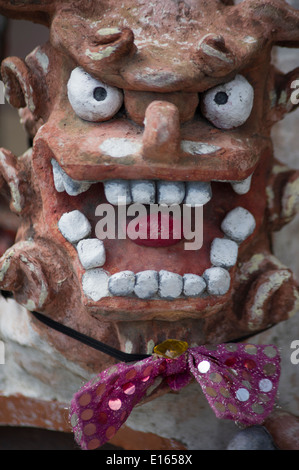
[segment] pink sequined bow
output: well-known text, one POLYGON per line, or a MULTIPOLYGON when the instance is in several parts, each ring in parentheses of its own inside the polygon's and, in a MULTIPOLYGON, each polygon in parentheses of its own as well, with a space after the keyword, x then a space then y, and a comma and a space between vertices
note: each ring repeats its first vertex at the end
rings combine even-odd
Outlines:
POLYGON ((76 441, 83 450, 96 449, 111 439, 127 419, 135 406, 159 387, 167 386, 176 391, 185 386, 194 378, 198 381, 211 407, 218 418, 233 420, 247 426, 262 423, 273 408, 280 375, 280 358, 277 348, 272 345, 262 345, 226 343, 213 347, 201 347, 189 348, 177 358, 171 359, 154 355, 140 361, 128 364, 122 363, 108 368, 86 384, 74 395, 70 409, 70 419, 76 441))

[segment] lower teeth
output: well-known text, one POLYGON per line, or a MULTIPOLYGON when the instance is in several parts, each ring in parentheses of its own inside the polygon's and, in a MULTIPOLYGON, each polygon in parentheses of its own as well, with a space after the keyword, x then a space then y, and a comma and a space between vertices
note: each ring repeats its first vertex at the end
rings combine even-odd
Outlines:
POLYGON ((123 297, 128 297, 135 296, 141 299, 148 299, 157 300, 158 298, 166 300, 172 300, 180 298, 193 297, 203 297, 207 294, 218 296, 224 295, 229 291, 230 285, 230 275, 228 271, 220 267, 213 267, 206 270, 202 276, 191 274, 180 275, 175 273, 163 270, 159 272, 150 270, 140 272, 135 275, 132 271, 124 271, 116 273, 111 276, 102 269, 93 269, 86 272, 83 277, 83 289, 86 295, 96 301, 108 296, 123 297))

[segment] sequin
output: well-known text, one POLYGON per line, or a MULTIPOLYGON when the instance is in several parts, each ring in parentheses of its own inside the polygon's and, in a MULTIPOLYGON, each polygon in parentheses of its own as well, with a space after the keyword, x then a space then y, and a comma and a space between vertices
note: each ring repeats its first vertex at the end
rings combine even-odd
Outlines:
POLYGON ((238 400, 243 402, 248 400, 250 395, 248 390, 244 388, 239 388, 236 392, 236 397, 238 400))
POLYGON ((165 361, 159 365, 159 373, 163 373, 166 369, 166 366, 165 361))
POLYGON ((270 358, 274 358, 277 354, 277 352, 275 348, 271 346, 268 346, 264 348, 263 352, 266 356, 270 358))
POLYGON ((222 387, 221 386, 220 390, 219 390, 222 396, 227 398, 230 397, 230 393, 226 388, 222 387))
POLYGON ((199 372, 202 373, 207 373, 209 371, 210 367, 210 362, 205 360, 199 363, 197 367, 199 372))
POLYGON ((273 386, 272 382, 268 379, 261 379, 259 382, 259 389, 263 392, 267 392, 271 391, 273 386))
POLYGON ((129 381, 135 378, 137 374, 137 371, 134 369, 130 370, 130 371, 126 373, 125 378, 128 382, 129 381))
POLYGON ((93 415, 93 410, 91 409, 86 409, 88 410, 84 410, 81 414, 81 419, 85 421, 86 421, 91 419, 93 415))
POLYGON ((89 393, 85 393, 80 397, 79 402, 81 406, 86 406, 90 403, 92 398, 90 394, 89 393))
POLYGON ((102 384, 98 386, 96 390, 97 397, 98 396, 102 396, 104 394, 106 387, 106 385, 104 384, 102 384))
POLYGON ((109 441, 113 436, 114 436, 116 432, 116 428, 114 426, 110 426, 107 430, 106 432, 106 436, 109 441))
POLYGON ((87 446, 88 450, 94 450, 98 448, 101 444, 99 440, 97 439, 93 439, 89 441, 87 446))
POLYGON ((217 392, 214 388, 210 387, 206 387, 205 390, 206 394, 213 398, 217 396, 218 393, 217 392))
POLYGON ((120 399, 111 399, 110 401, 109 399, 108 405, 111 410, 116 411, 120 409, 122 405, 122 403, 120 399))
POLYGON ((209 376, 212 381, 216 383, 220 383, 222 380, 222 378, 220 374, 218 373, 211 373, 210 376, 209 376))
POLYGON ((225 410, 225 406, 220 402, 215 402, 215 405, 214 405, 217 410, 221 412, 224 412, 225 410))
POLYGON ((276 368, 275 364, 270 363, 263 365, 263 370, 264 374, 270 376, 268 375, 272 375, 275 374, 276 370, 276 368))
POLYGON ((95 424, 91 423, 87 424, 83 429, 83 431, 86 436, 90 436, 94 434, 95 434, 96 430, 96 428, 95 424))
POLYGON ((230 352, 234 352, 237 351, 238 347, 237 345, 232 343, 233 344, 227 344, 225 345, 225 349, 230 352))
POLYGON ((150 376, 149 375, 141 379, 143 383, 144 382, 147 382, 149 380, 150 376))
POLYGON ((257 353, 257 348, 256 346, 251 344, 248 344, 244 346, 245 351, 249 354, 254 355, 257 353))
POLYGON ((252 369, 256 368, 256 362, 254 360, 250 359, 246 359, 244 362, 244 364, 245 368, 249 370, 254 370, 252 369))
POLYGON ((243 380, 245 381, 242 381, 242 384, 249 390, 251 390, 251 385, 247 380, 243 380))
POLYGON ((264 403, 268 403, 270 400, 269 396, 263 394, 259 394, 258 398, 259 400, 260 401, 264 403))
POLYGON ((135 393, 135 389, 136 389, 135 385, 133 383, 129 382, 129 383, 124 384, 122 388, 125 394, 127 395, 131 395, 135 393))
POLYGON ((236 407, 230 403, 227 405, 229 411, 233 414, 237 414, 237 410, 238 411, 236 407))
POLYGON ((231 367, 235 365, 237 361, 235 357, 230 357, 225 360, 225 365, 228 365, 226 366, 231 367))
POLYGON ((243 370, 242 372, 242 376, 245 380, 250 381, 251 377, 251 375, 247 370, 243 370))
POLYGON ((259 404, 255 403, 257 404, 253 404, 252 407, 253 412, 257 414, 263 414, 264 410, 263 406, 259 404))
POLYGON ((108 417, 106 413, 104 412, 100 412, 98 416, 98 419, 99 423, 103 425, 107 423, 108 417))
POLYGON ((143 376, 145 377, 150 375, 151 374, 153 370, 153 366, 147 366, 143 372, 143 376))

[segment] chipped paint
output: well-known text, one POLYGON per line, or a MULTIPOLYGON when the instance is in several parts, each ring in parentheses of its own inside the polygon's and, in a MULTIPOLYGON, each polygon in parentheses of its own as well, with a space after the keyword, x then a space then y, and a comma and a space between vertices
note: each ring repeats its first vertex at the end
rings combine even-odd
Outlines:
POLYGON ((288 96, 286 91, 284 89, 281 93, 278 103, 280 105, 285 105, 287 102, 288 96))
POLYGON ((41 289, 39 299, 38 307, 41 308, 43 307, 48 296, 48 290, 47 286, 44 281, 41 281, 41 289))
POLYGON ((202 50, 204 54, 214 57, 220 60, 231 64, 233 63, 233 59, 228 56, 220 51, 212 47, 207 44, 202 44, 201 46, 201 50, 202 50))
POLYGON ((99 61, 109 57, 116 51, 117 47, 118 46, 108 46, 103 49, 103 50, 96 52, 91 52, 90 49, 87 49, 85 53, 89 58, 95 61, 99 61))
POLYGON ((21 195, 19 191, 19 181, 17 177, 17 173, 16 168, 7 163, 7 158, 5 154, 0 150, 0 164, 2 168, 2 174, 8 185, 10 189, 11 195, 11 205, 12 209, 14 209, 16 213, 21 213, 22 209, 22 199, 21 195))
POLYGON ((193 155, 204 155, 216 152, 216 151, 220 150, 220 147, 213 145, 205 143, 192 141, 182 140, 181 143, 181 148, 184 152, 189 153, 193 155))
POLYGON ((36 272, 36 269, 33 263, 28 260, 25 256, 21 254, 20 257, 21 261, 23 261, 29 268, 31 272, 36 272))
POLYGON ((111 138, 105 140, 99 147, 102 152, 107 155, 113 158, 120 158, 125 157, 136 154, 141 150, 142 144, 138 142, 129 139, 123 138, 111 138))
POLYGON ((262 325, 263 319, 265 312, 265 304, 273 295, 284 283, 290 279, 291 273, 285 270, 281 270, 275 272, 269 276, 268 280, 259 286, 258 290, 256 291, 253 303, 248 312, 248 326, 250 330, 255 330, 262 325))
POLYGON ((258 253, 253 255, 251 259, 246 263, 241 266, 240 271, 240 280, 243 281, 247 281, 252 273, 254 273, 258 271, 262 262, 266 259, 266 255, 262 253, 258 253))
POLYGON ((287 219, 292 218, 295 213, 299 211, 299 178, 295 180, 295 181, 287 183, 285 187, 283 196, 282 201, 282 216, 286 218, 287 219))
POLYGON ((253 44, 257 42, 257 39, 251 36, 246 36, 243 38, 243 42, 244 42, 248 44, 253 44))
POLYGON ((11 193, 11 198, 12 198, 11 202, 11 206, 15 211, 15 212, 20 214, 22 211, 22 199, 19 189, 18 183, 16 183, 10 180, 9 185, 11 193))
POLYGON ((119 28, 115 28, 111 27, 112 28, 102 28, 97 31, 97 34, 101 36, 106 36, 110 35, 119 34, 121 33, 121 30, 119 28))
POLYGON ((11 263, 11 261, 15 253, 15 250, 12 249, 4 254, 4 260, 2 266, 0 270, 0 282, 4 282, 3 281, 7 272, 10 267, 11 263))
POLYGON ((49 58, 46 53, 42 52, 40 48, 38 46, 33 52, 36 58, 44 73, 47 74, 49 70, 49 66, 50 62, 49 63, 49 58))

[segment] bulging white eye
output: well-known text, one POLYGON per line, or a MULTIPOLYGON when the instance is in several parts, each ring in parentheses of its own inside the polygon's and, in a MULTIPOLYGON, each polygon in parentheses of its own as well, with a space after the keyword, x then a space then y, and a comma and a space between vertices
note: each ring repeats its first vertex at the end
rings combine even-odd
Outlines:
POLYGON ((92 77, 80 67, 78 67, 72 71, 67 87, 68 91, 68 97, 71 105, 76 114, 83 120, 95 122, 105 121, 112 118, 117 113, 121 107, 123 102, 123 95, 120 89, 105 84, 92 77))
POLYGON ((232 129, 241 126, 246 122, 250 115, 252 110, 254 99, 254 90, 250 83, 241 75, 237 75, 234 80, 209 90, 203 95, 202 108, 202 112, 205 117, 218 128, 223 129, 232 129))

